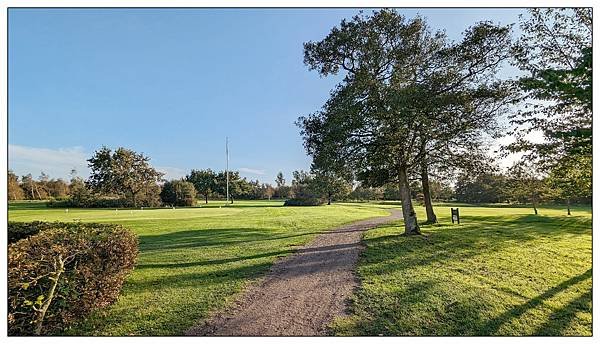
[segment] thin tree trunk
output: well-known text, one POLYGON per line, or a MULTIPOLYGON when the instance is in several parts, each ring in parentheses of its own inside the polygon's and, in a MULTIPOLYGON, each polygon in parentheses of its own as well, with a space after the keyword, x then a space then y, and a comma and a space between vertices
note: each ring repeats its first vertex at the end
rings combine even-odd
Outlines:
POLYGON ((208 194, 205 194, 205 204, 208 204, 208 194))
POLYGON ((328 194, 328 205, 331 205, 331 200, 332 196, 330 191, 328 194))
POLYGON ((405 235, 411 235, 420 234, 420 229, 418 225, 416 214, 412 203, 410 190, 406 171, 406 167, 402 166, 399 170, 399 184, 402 208, 403 215, 405 228, 405 235))
POLYGON ((535 194, 532 194, 532 207, 533 205, 535 215, 538 215, 537 204, 537 202, 535 194))
POLYGON ((43 302, 42 306, 36 318, 36 323, 34 332, 36 335, 40 335, 42 330, 43 321, 50 304, 54 298, 56 288, 60 280, 60 276, 64 271, 64 262, 59 255, 57 263, 58 263, 58 268, 54 276, 50 278, 52 280, 52 284, 50 289, 46 298, 43 302))
POLYGON ((426 159, 423 159, 422 163, 421 174, 422 190, 423 188, 424 205, 426 209, 426 213, 427 219, 426 223, 430 224, 437 223, 437 218, 435 214, 433 209, 431 196, 430 189, 430 185, 428 177, 428 172, 426 159))
POLYGON ((571 215, 570 202, 570 198, 567 198, 567 207, 568 215, 571 215))

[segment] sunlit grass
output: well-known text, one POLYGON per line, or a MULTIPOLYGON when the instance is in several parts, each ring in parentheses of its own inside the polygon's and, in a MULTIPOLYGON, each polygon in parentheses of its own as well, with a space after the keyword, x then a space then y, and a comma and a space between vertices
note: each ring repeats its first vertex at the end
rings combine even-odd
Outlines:
MULTIPOLYGON (((436 207, 441 224, 421 228, 428 238, 401 236, 397 223, 368 231, 365 237, 366 248, 357 270, 363 285, 353 298, 350 317, 338 319, 332 327, 334 333, 341 335, 548 335, 589 336, 592 330, 591 290, 592 274, 591 208, 577 208, 569 218, 564 207, 541 208, 537 217, 530 208, 484 207, 461 206, 461 225, 451 225, 449 207, 436 207)), ((419 217, 425 216, 419 207, 419 217)))
POLYGON ((238 201, 232 206, 225 206, 225 201, 215 201, 197 208, 155 209, 134 210, 120 209, 52 209, 39 202, 20 202, 10 204, 8 218, 12 221, 72 221, 121 223, 138 234, 140 241, 140 254, 137 266, 125 284, 118 302, 109 308, 99 312, 83 323, 71 330, 68 334, 99 335, 179 335, 213 311, 221 308, 250 281, 265 273, 277 257, 288 255, 297 247, 306 243, 319 233, 330 228, 356 220, 389 214, 383 205, 374 205, 359 207, 352 205, 338 205, 315 207, 282 207, 283 201, 238 201))

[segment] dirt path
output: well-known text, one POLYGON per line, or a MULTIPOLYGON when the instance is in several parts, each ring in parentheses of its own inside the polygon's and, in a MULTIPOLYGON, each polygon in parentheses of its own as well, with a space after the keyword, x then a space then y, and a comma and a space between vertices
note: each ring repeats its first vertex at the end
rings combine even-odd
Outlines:
POLYGON ((243 336, 305 336, 326 335, 327 326, 335 317, 344 315, 347 299, 358 285, 353 273, 362 247, 360 242, 364 231, 378 225, 402 218, 401 210, 391 209, 391 216, 375 218, 356 222, 317 236, 313 241, 293 254, 275 263, 265 278, 248 288, 240 298, 228 309, 202 324, 189 330, 186 335, 243 336))

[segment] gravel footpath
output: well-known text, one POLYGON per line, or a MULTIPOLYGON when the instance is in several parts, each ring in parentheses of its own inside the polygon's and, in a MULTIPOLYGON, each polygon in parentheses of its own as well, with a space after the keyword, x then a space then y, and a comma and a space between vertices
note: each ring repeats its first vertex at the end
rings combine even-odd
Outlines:
POLYGON ((187 331, 186 335, 233 336, 312 336, 327 335, 327 325, 337 316, 344 316, 347 300, 358 284, 353 272, 362 248, 361 241, 364 231, 382 224, 402 218, 401 210, 391 209, 391 216, 368 219, 343 226, 318 236, 309 244, 301 248, 295 253, 276 262, 266 277, 250 286, 229 308, 201 324, 187 331))

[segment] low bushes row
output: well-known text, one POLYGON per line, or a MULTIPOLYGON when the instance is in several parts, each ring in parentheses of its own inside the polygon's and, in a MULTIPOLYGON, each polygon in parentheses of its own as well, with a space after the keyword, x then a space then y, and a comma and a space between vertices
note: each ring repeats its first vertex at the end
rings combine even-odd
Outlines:
POLYGON ((317 206, 322 205, 325 203, 323 199, 317 198, 293 198, 285 201, 284 206, 317 206))
POLYGON ((35 222, 31 223, 17 223, 11 222, 8 226, 9 237, 8 258, 8 335, 45 335, 58 334, 67 329, 75 322, 84 318, 94 310, 108 306, 116 300, 126 277, 134 267, 138 252, 138 241, 135 235, 121 226, 108 224, 58 223, 35 222))

